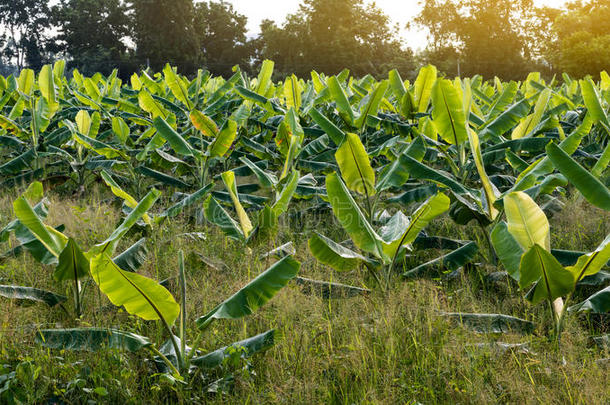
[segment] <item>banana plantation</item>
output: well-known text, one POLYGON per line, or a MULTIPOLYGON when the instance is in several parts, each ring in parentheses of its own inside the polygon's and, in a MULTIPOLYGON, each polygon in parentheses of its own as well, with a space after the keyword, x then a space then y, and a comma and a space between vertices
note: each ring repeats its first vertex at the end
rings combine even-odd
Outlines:
POLYGON ((0 403, 535 403, 609 403, 610 285, 610 75, 575 80, 566 75, 547 81, 534 71, 521 82, 442 77, 434 66, 422 67, 412 84, 393 70, 386 79, 352 77, 347 69, 331 77, 312 71, 310 77, 275 78, 273 61, 264 61, 257 77, 249 77, 236 66, 230 78, 215 77, 203 70, 189 79, 168 65, 160 72, 143 71, 124 82, 114 74, 85 77, 60 61, 37 72, 28 70, 0 79, 0 403))

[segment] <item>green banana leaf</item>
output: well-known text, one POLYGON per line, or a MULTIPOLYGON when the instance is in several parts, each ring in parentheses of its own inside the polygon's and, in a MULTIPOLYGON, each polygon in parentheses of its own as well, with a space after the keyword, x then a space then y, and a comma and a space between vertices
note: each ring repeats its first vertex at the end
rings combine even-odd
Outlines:
POLYGON ((113 254, 119 241, 131 228, 154 204, 161 194, 161 192, 155 189, 153 189, 146 195, 115 230, 109 235, 107 239, 102 242, 97 244, 87 252, 88 257, 96 256, 103 252, 104 252, 110 255, 113 254))
POLYGON ((48 291, 30 287, 17 286, 11 285, 0 285, 0 297, 11 299, 44 303, 50 307, 53 307, 66 301, 67 297, 48 291))
POLYGON ((559 147, 551 142, 546 148, 548 156, 555 167, 575 186, 590 203, 605 210, 610 211, 610 190, 600 181, 592 175, 559 147))
MULTIPOLYGON (((264 351, 272 347, 275 343, 275 330, 270 330, 260 334, 231 344, 230 347, 245 349, 244 357, 250 357, 257 353, 264 351)), ((230 356, 230 352, 226 350, 230 348, 226 346, 201 356, 193 357, 191 360, 191 364, 202 369, 213 369, 221 365, 225 359, 230 356)))
POLYGON ((548 300, 552 301, 567 294, 573 290, 575 285, 575 279, 573 274, 569 271, 563 268, 550 252, 536 243, 529 248, 522 256, 520 264, 520 277, 519 284, 522 289, 524 289, 535 283, 534 287, 526 296, 534 305, 544 300, 548 300))
POLYGON ((335 155, 343 180, 349 189, 363 195, 370 196, 375 195, 375 173, 371 165, 366 151, 358 135, 351 133, 347 133, 346 140, 337 150, 335 155))
POLYGON ((332 173, 326 176, 326 186, 328 197, 334 213, 338 220, 354 242, 357 247, 364 251, 371 253, 380 258, 384 257, 381 246, 383 241, 373 229, 356 203, 343 182, 336 173, 332 173))
POLYGON ((478 245, 474 242, 470 242, 465 245, 447 254, 402 273, 402 277, 405 279, 432 278, 439 277, 443 272, 454 271, 463 266, 472 260, 478 252, 478 245))
POLYGON ((434 85, 432 92, 432 103, 433 107, 432 114, 434 124, 441 138, 452 145, 460 145, 468 139, 466 120, 462 101, 458 92, 451 81, 444 79, 438 79, 434 85))
POLYGON ((151 342, 145 337, 129 332, 122 331, 110 328, 106 329, 102 328, 73 328, 71 329, 48 329, 40 330, 36 336, 36 342, 42 346, 54 349, 63 350, 89 351, 93 352, 105 349, 116 349, 131 352, 135 352, 143 348, 151 346, 151 342))
POLYGON ((610 312, 610 286, 597 292, 589 297, 585 300, 568 308, 569 312, 588 312, 600 314, 610 312))
POLYGON ((54 279, 60 282, 68 280, 78 280, 89 275, 90 266, 89 265, 89 259, 85 256, 80 248, 72 238, 69 238, 67 243, 58 258, 58 264, 53 274, 54 279))
POLYGON ((338 271, 347 271, 352 270, 359 266, 362 263, 367 261, 367 259, 361 255, 347 248, 316 232, 308 241, 309 250, 312 254, 319 262, 328 266, 338 271))
POLYGON ((504 204, 507 220, 507 229, 521 247, 526 250, 537 244, 550 252, 550 229, 548 221, 544 213, 532 199, 531 197, 523 192, 513 192, 504 197, 504 204))
POLYGON ((170 326, 176 320, 180 312, 180 307, 170 293, 162 286, 153 280, 135 273, 124 271, 114 263, 107 253, 102 253, 91 258, 91 276, 102 291, 115 306, 124 306, 126 311, 145 320, 162 320, 170 326))
POLYGON ((220 304, 207 314, 197 319, 196 322, 199 329, 204 329, 215 319, 237 319, 250 314, 254 312, 268 301, 292 279, 297 275, 301 264, 290 256, 286 256, 262 273, 232 296, 220 304))

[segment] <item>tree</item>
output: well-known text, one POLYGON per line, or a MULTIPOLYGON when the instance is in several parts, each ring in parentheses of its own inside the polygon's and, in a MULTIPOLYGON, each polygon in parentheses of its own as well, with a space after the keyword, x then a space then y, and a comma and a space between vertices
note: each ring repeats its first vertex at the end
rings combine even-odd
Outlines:
POLYGON ((53 19, 59 30, 57 37, 58 42, 58 48, 70 57, 72 66, 76 67, 84 73, 92 74, 98 71, 107 74, 126 60, 128 49, 124 39, 131 35, 130 29, 132 21, 125 3, 121 0, 62 0, 53 9, 53 19))
POLYGON ((195 5, 195 31, 205 62, 206 67, 212 74, 228 76, 232 74, 232 67, 237 64, 246 67, 250 64, 253 55, 252 42, 247 40, 246 33, 247 17, 236 12, 231 5, 223 1, 218 2, 206 1, 195 5))
POLYGON ((269 21, 264 21, 261 25, 261 36, 258 42, 260 57, 275 60, 278 71, 297 74, 306 77, 312 69, 329 74, 334 74, 348 67, 356 76, 371 73, 377 76, 385 75, 389 69, 397 67, 407 76, 412 69, 412 52, 403 48, 397 37, 397 27, 390 27, 389 17, 373 4, 365 6, 362 0, 305 0, 300 6, 299 12, 288 16, 286 22, 281 28, 269 21))
POLYGON ((545 68, 539 44, 550 26, 549 15, 534 7, 533 0, 424 0, 422 10, 415 20, 415 24, 429 29, 430 44, 424 56, 428 58, 426 62, 437 64, 448 74, 471 76, 478 73, 488 79, 497 76, 506 79, 521 79, 530 71, 545 68))
POLYGON ((182 74, 193 74, 201 62, 201 54, 194 26, 195 8, 192 0, 129 0, 129 4, 134 16, 134 38, 136 49, 136 56, 142 65, 149 65, 153 70, 158 71, 167 63, 177 67, 182 74))
POLYGON ((7 62, 15 64, 19 70, 27 66, 38 69, 44 64, 44 56, 47 40, 45 27, 49 27, 49 10, 47 1, 37 0, 0 0, 0 28, 4 39, 1 51, 2 55, 7 62))
POLYGON ((553 27, 556 37, 551 40, 548 49, 549 58, 553 64, 554 69, 559 72, 565 72, 576 77, 582 77, 588 75, 599 76, 600 71, 610 69, 610 0, 593 0, 584 3, 580 1, 568 4, 567 9, 558 16, 553 23, 553 27))

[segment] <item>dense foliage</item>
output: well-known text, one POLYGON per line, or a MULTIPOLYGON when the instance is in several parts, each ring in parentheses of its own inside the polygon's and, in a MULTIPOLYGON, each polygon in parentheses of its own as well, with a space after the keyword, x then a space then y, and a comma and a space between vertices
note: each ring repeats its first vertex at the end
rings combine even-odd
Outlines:
MULTIPOLYGON (((352 272, 355 284, 364 284, 388 295, 398 280, 453 277, 479 260, 513 278, 530 304, 549 303, 551 335, 559 342, 567 313, 605 314, 610 308, 607 263, 610 258, 610 236, 605 237, 592 252, 552 249, 548 216, 561 213, 565 195, 577 193, 598 209, 610 211, 607 169, 610 159, 610 77, 603 71, 597 84, 591 78, 548 82, 533 72, 523 82, 485 81, 479 76, 450 80, 439 76, 434 65, 421 68, 414 83, 404 81, 395 69, 380 82, 369 75, 356 79, 347 69, 332 77, 312 71, 307 82, 292 75, 279 82, 272 81, 274 64, 265 60, 256 78, 236 68, 228 80, 201 70, 191 81, 166 64, 161 73, 140 72, 125 83, 115 73, 66 76, 64 61, 1 78, 0 186, 5 190, 28 189, 12 203, 15 217, 1 220, 0 242, 12 241, 0 260, 28 252, 46 268, 53 268, 53 281, 70 285, 72 300, 58 293, 7 283, 0 286, 0 297, 66 306, 84 324, 93 308, 82 307, 88 285, 94 285, 114 304, 134 316, 161 324, 164 343, 122 330, 85 326, 37 331, 37 341, 47 347, 74 350, 99 350, 106 346, 127 351, 150 350, 155 357, 159 372, 183 384, 230 357, 228 349, 205 354, 199 345, 203 333, 214 320, 243 318, 258 309, 296 276, 300 266, 288 241, 278 239, 278 224, 285 216, 314 212, 339 224, 350 240, 341 242, 319 232, 311 235, 308 244, 311 255, 330 271, 352 272), (177 215, 197 221, 203 233, 215 226, 246 249, 267 244, 280 246, 268 255, 283 257, 226 300, 195 320, 198 336, 187 337, 187 285, 181 251, 175 278, 180 286, 179 301, 158 281, 136 273, 147 256, 141 240, 119 253, 119 241, 135 227, 154 233, 177 215), (49 212, 45 192, 82 196, 100 183, 123 204, 124 216, 113 231, 88 248, 60 227, 45 224, 49 212), (437 237, 427 232, 428 224, 445 212, 458 225, 474 224, 484 237, 482 242, 437 237), (445 251, 441 256, 407 269, 407 257, 428 249, 445 251), (571 298, 579 283, 596 286, 598 292, 577 303, 571 298)), ((513 330, 532 333, 533 322, 500 314, 452 314, 490 332, 513 330)), ((272 345, 270 332, 237 344, 245 358, 272 345)), ((331 290, 338 287, 327 280, 301 280, 331 290)), ((340 286, 358 295, 360 287, 340 286)), ((482 277, 488 267, 479 267, 482 277)))
POLYGON ((356 77, 371 73, 377 80, 396 68, 404 78, 414 79, 419 65, 432 64, 448 75, 469 76, 480 74, 486 79, 523 80, 529 71, 540 71, 546 79, 565 71, 577 78, 597 74, 608 67, 609 53, 607 33, 608 0, 567 3, 563 8, 538 7, 532 0, 504 0, 482 1, 428 0, 420 2, 421 10, 412 21, 392 19, 377 6, 361 0, 333 1, 303 0, 295 13, 288 15, 284 21, 262 20, 257 33, 247 28, 248 19, 226 1, 158 0, 63 0, 56 2, 33 0, 0 0, 0 58, 6 74, 28 67, 38 70, 46 63, 62 58, 68 61, 68 69, 75 67, 89 76, 98 71, 108 76, 115 67, 123 80, 142 68, 149 67, 158 72, 168 61, 191 79, 202 65, 215 75, 230 77, 232 66, 239 64, 244 71, 255 75, 264 59, 276 61, 276 79, 294 73, 301 78, 308 78, 311 69, 331 76, 348 67, 356 77), (427 42, 420 44, 406 38, 405 27, 428 32, 427 42))

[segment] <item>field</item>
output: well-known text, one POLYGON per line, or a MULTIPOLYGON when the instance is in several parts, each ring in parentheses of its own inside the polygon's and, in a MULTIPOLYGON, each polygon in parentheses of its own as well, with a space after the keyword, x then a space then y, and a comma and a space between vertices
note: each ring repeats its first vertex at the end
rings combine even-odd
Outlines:
POLYGON ((351 77, 348 70, 331 77, 313 72, 307 81, 293 76, 274 82, 272 62, 266 61, 255 79, 238 70, 227 80, 201 72, 190 80, 168 66, 160 73, 143 72, 124 83, 115 75, 84 77, 76 71, 66 74, 62 62, 0 81, 0 403, 569 403, 608 403, 610 279, 610 193, 607 167, 610 161, 610 77, 603 71, 599 80, 562 78, 548 82, 534 72, 521 82, 484 81, 479 77, 445 80, 432 65, 422 68, 413 84, 391 71, 387 80, 351 77))

